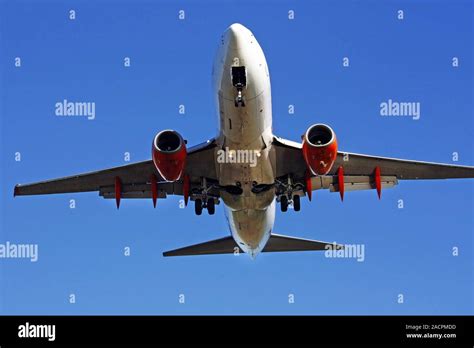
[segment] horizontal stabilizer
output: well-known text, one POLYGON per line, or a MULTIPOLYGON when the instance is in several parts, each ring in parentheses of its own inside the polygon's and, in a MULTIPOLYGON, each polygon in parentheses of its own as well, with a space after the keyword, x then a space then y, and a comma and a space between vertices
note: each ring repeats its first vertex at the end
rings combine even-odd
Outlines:
MULTIPOLYGON (((179 256, 196 255, 219 254, 225 254, 234 253, 234 248, 237 246, 233 238, 231 236, 227 237, 210 241, 181 248, 169 251, 163 253, 163 256, 179 256)), ((240 247, 238 252, 241 252, 240 247)))
MULTIPOLYGON (((331 248, 343 249, 342 245, 306 239, 298 238, 275 234, 272 234, 262 252, 274 252, 297 251, 326 250, 331 248)), ((189 246, 169 251, 163 253, 163 256, 181 256, 198 255, 221 254, 232 254, 238 249, 239 253, 243 251, 238 247, 233 238, 230 236, 227 237, 202 243, 189 246)))
POLYGON ((342 249, 344 247, 342 245, 307 239, 298 238, 282 235, 272 234, 269 240, 263 250, 263 252, 274 252, 297 251, 311 251, 326 250, 332 248, 342 249))

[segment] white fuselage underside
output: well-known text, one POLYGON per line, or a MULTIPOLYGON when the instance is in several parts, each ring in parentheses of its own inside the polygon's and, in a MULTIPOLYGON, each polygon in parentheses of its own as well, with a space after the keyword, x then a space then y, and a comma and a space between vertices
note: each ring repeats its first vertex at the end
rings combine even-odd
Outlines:
POLYGON ((272 133, 272 113, 270 80, 268 68, 263 51, 252 33, 241 24, 233 24, 223 33, 213 69, 214 92, 216 97, 219 120, 218 148, 224 150, 236 150, 223 161, 218 161, 217 166, 220 185, 240 185, 243 190, 242 195, 234 195, 224 192, 221 195, 225 208, 226 215, 232 235, 239 247, 253 257, 264 248, 272 232, 275 216, 275 196, 273 188, 257 195, 251 191, 253 184, 273 184, 275 179, 270 156, 272 133), (231 67, 245 67, 247 84, 242 90, 242 95, 246 106, 235 106, 235 99, 238 93, 237 88, 232 84, 231 67))

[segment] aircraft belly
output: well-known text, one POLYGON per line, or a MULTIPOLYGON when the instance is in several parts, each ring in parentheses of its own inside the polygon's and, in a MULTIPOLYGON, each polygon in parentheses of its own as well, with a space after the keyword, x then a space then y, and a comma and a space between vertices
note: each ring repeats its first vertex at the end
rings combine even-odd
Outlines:
POLYGON ((246 252, 257 253, 262 250, 269 238, 273 227, 275 211, 275 204, 273 198, 272 202, 263 209, 251 209, 233 210, 229 207, 226 207, 226 212, 232 235, 239 246, 242 249, 246 252))
POLYGON ((268 96, 266 92, 263 92, 253 99, 246 99, 246 107, 235 107, 233 98, 229 99, 225 98, 221 90, 219 94, 220 124, 222 136, 225 138, 225 143, 231 145, 237 145, 243 149, 249 148, 257 142, 266 129, 271 127, 271 110, 267 105, 270 103, 265 100, 268 96))

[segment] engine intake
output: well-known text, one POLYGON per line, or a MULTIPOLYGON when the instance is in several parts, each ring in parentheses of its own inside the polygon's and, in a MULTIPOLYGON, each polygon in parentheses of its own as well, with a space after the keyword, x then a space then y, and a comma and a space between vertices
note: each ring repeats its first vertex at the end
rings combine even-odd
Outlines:
POLYGON ((325 175, 330 171, 337 157, 337 140, 334 131, 328 126, 324 124, 315 124, 308 128, 303 138, 303 142, 302 147, 303 155, 307 165, 313 174, 314 175, 325 175))
POLYGON ((184 171, 187 153, 185 142, 180 134, 173 130, 163 130, 155 136, 152 146, 152 156, 155 166, 162 177, 167 181, 175 181, 180 179, 184 171))

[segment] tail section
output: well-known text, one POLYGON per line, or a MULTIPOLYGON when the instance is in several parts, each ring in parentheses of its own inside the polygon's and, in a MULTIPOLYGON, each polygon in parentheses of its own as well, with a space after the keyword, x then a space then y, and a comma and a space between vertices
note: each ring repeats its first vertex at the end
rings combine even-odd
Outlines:
MULTIPOLYGON (((332 249, 343 249, 342 245, 313 240, 298 238, 275 234, 272 234, 262 252, 277 252, 300 251, 318 251, 332 249)), ((237 252, 242 253, 242 251, 235 242, 233 238, 230 236, 227 237, 202 243, 189 246, 169 251, 163 253, 164 257, 173 256, 208 255, 213 254, 231 254, 237 252)))

